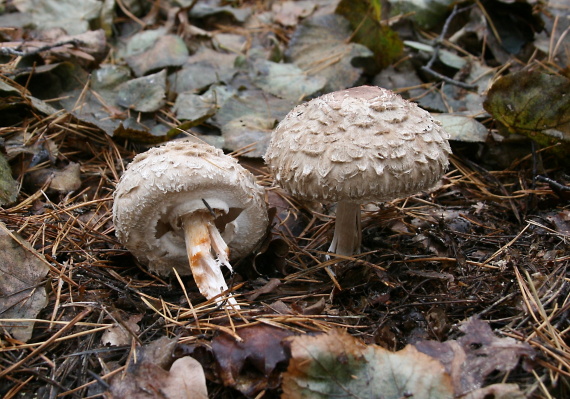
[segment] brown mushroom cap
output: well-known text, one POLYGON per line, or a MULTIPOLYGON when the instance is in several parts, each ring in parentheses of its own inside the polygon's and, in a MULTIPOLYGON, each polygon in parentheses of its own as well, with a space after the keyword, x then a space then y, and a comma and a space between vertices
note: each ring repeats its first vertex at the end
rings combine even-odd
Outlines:
POLYGON ((206 143, 187 141, 172 141, 136 156, 123 175, 117 186, 114 198, 113 214, 117 237, 133 255, 156 273, 166 275, 171 273, 173 266, 181 276, 191 274, 181 217, 196 212, 208 213, 212 210, 217 215, 214 222, 224 240, 229 246, 231 259, 240 258, 250 253, 265 235, 268 222, 264 191, 255 181, 254 176, 246 170, 233 158, 206 143))
POLYGON ((389 90, 372 86, 362 86, 326 94, 296 107, 275 127, 265 158, 279 184, 293 195, 304 199, 331 202, 346 201, 360 203, 372 201, 384 201, 411 195, 432 187, 439 181, 448 164, 448 156, 451 152, 447 134, 438 122, 426 111, 389 90))

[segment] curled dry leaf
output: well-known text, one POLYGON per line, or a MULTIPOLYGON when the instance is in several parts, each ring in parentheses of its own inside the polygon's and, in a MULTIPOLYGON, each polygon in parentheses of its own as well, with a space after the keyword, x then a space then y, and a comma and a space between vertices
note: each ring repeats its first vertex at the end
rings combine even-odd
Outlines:
POLYGON ((31 338, 34 322, 26 321, 12 321, 6 319, 33 319, 47 304, 46 288, 42 286, 42 282, 49 270, 48 262, 25 241, 15 234, 8 230, 4 224, 0 222, 0 315, 2 328, 20 341, 27 341, 31 338))
POLYGON ((391 352, 375 345, 368 346, 345 332, 338 330, 333 330, 326 334, 311 336, 299 336, 291 339, 291 360, 286 373, 284 373, 282 386, 284 399, 311 398, 350 397, 374 398, 381 392, 383 399, 395 399, 409 397, 416 399, 438 399, 453 398, 453 388, 451 379, 440 362, 418 351, 410 345, 398 352, 391 352))
POLYGON ((428 341, 422 341, 415 344, 416 348, 421 352, 440 360, 451 376, 456 394, 461 395, 468 393, 483 386, 486 377, 496 371, 507 372, 515 368, 522 356, 531 357, 535 354, 529 344, 510 338, 500 338, 495 335, 487 322, 472 318, 460 326, 460 330, 465 334, 457 339, 444 342, 428 341))
POLYGON ((238 329, 237 333, 242 341, 236 340, 227 334, 223 333, 212 340, 212 350, 217 361, 219 375, 224 385, 233 387, 248 396, 253 396, 262 390, 275 388, 279 385, 281 373, 285 367, 287 357, 284 340, 294 334, 290 331, 263 324, 257 324, 238 329))
POLYGON ((185 399, 189 398, 198 399, 208 399, 205 375, 201 365, 197 360, 187 356, 176 360, 168 371, 148 359, 136 364, 124 377, 120 375, 113 379, 109 391, 104 394, 106 399, 120 399, 124 398, 137 399, 185 399))
POLYGON ((204 399, 208 397, 203 369, 199 362, 190 357, 182 357, 171 363, 176 344, 176 340, 163 337, 138 349, 131 364, 129 365, 126 373, 116 375, 111 381, 109 389, 105 394, 106 399, 120 399, 124 398, 137 399, 153 399, 157 398, 168 399, 180 399, 191 398, 204 399))
POLYGON ((67 193, 72 192, 80 188, 81 184, 80 169, 80 164, 72 162, 60 169, 52 168, 42 169, 32 172, 26 180, 30 184, 37 189, 40 189, 47 184, 50 192, 63 193, 67 193))

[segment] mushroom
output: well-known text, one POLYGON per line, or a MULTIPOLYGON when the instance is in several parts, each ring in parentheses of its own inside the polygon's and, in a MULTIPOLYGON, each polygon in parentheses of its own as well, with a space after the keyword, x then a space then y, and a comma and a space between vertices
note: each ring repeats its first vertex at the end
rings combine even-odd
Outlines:
POLYGON ((438 122, 426 111, 389 90, 373 86, 361 86, 326 94, 295 107, 274 129, 265 158, 276 182, 294 196, 304 200, 326 202, 337 202, 335 231, 329 252, 350 256, 359 252, 361 243, 361 225, 360 204, 385 201, 412 195, 432 187, 438 183, 448 165, 448 156, 451 152, 447 134, 438 122))
MULTIPOLYGON (((221 270, 222 264, 232 270, 229 260, 242 257, 251 252, 263 238, 268 225, 268 219, 264 191, 255 181, 254 176, 240 165, 235 159, 212 146, 201 142, 187 141, 172 141, 136 156, 121 178, 114 195, 113 216, 117 238, 137 259, 148 266, 149 270, 160 275, 169 275, 175 270, 181 275, 192 274, 201 293, 208 299, 218 297, 218 303, 224 299, 220 294, 228 289, 221 270)), ((231 296, 227 301, 236 307, 236 300, 231 296)))

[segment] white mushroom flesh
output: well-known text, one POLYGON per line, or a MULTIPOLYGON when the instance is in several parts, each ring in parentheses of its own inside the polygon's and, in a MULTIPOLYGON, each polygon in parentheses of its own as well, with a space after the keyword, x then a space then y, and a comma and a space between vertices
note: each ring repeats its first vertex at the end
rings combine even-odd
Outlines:
MULTIPOLYGON (((207 298, 213 298, 218 296, 228 290, 221 268, 222 264, 232 270, 229 260, 229 248, 225 243, 218 230, 214 225, 214 219, 212 215, 204 212, 194 212, 181 218, 185 235, 185 240, 188 259, 193 276, 200 291, 207 298), (214 257, 212 252, 215 252, 216 258, 214 257)), ((237 301, 232 297, 228 297, 228 303, 237 307, 237 301)))
POLYGON ((296 107, 274 129, 265 159, 271 170, 277 183, 296 197, 310 201, 339 202, 337 210, 337 224, 331 250, 347 255, 351 248, 360 247, 360 217, 354 217, 355 205, 348 207, 342 203, 358 204, 390 200, 412 195, 437 185, 448 165, 448 156, 451 152, 447 134, 438 122, 426 111, 389 90, 371 86, 363 86, 326 94, 296 107), (349 208, 350 214, 344 214, 349 208), (351 241, 358 240, 358 245, 351 241))
POLYGON ((168 275, 175 269, 181 275, 194 274, 201 293, 208 299, 218 297, 218 301, 228 299, 220 295, 227 287, 222 275, 221 265, 231 268, 229 261, 250 254, 263 238, 266 232, 268 223, 264 189, 256 183, 253 175, 242 167, 235 159, 206 143, 187 141, 173 141, 136 156, 123 175, 117 186, 114 196, 113 215, 117 237, 133 255, 157 274, 168 275))

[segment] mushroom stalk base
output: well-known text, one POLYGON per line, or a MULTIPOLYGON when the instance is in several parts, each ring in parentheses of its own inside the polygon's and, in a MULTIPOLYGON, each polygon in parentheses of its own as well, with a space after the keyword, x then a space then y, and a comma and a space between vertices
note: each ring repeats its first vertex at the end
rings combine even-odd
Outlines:
POLYGON ((349 202, 339 202, 337 206, 335 226, 334 234, 332 242, 329 248, 329 252, 336 253, 340 255, 350 256, 360 252, 361 241, 362 237, 361 222, 361 215, 360 204, 349 202))
MULTIPOLYGON (((182 217, 182 222, 184 230, 186 247, 189 261, 193 276, 202 295, 209 299, 216 297, 228 289, 221 270, 222 264, 232 270, 229 260, 229 249, 215 225, 213 216, 209 213, 205 212, 195 212, 182 217), (217 259, 214 258, 212 251, 216 253, 217 259)), ((236 301, 233 297, 222 297, 216 300, 220 302, 226 299, 235 308, 239 308, 236 301)))

